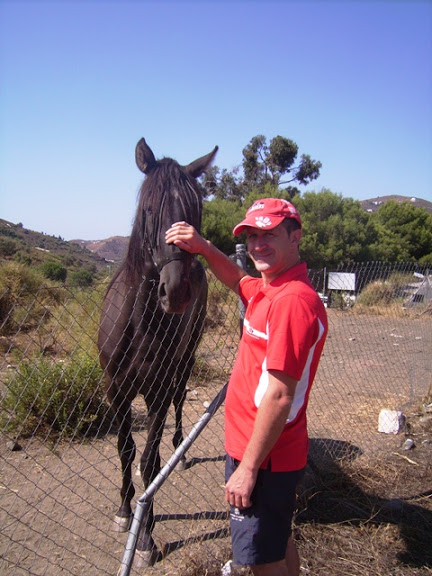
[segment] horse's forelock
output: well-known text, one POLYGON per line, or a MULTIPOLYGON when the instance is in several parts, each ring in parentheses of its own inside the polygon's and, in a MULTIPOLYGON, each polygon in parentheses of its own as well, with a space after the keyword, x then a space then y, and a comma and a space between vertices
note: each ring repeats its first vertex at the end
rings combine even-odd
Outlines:
POLYGON ((202 199, 195 179, 186 173, 177 162, 168 158, 158 161, 154 167, 145 178, 141 187, 136 218, 141 220, 140 231, 142 235, 142 241, 146 241, 145 234, 153 247, 158 246, 161 228, 170 226, 174 220, 184 220, 200 230, 201 222, 202 199))

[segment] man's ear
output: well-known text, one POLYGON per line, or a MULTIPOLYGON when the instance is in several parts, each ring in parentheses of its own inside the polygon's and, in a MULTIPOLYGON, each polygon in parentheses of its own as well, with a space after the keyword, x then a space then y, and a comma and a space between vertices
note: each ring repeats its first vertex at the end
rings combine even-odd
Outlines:
POLYGON ((291 233, 290 240, 297 246, 299 246, 302 236, 302 230, 300 229, 296 229, 298 230, 293 230, 291 233))

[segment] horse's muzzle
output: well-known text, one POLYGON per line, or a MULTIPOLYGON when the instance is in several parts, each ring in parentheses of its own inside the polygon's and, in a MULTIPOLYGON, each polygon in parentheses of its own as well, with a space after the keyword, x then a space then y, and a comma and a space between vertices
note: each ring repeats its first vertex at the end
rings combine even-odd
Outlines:
POLYGON ((184 279, 184 281, 176 286, 170 285, 168 281, 159 283, 158 296, 160 304, 164 312, 170 314, 181 314, 185 312, 191 300, 191 285, 189 279, 184 279))

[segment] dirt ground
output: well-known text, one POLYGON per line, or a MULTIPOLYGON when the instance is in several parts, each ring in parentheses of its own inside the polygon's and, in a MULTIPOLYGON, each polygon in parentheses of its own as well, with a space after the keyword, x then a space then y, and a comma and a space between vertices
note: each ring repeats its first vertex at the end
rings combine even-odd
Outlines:
MULTIPOLYGON (((310 464, 300 489, 295 534, 302 562, 302 573, 313 576, 432 575, 432 416, 425 401, 431 387, 431 367, 432 333, 430 316, 407 322, 406 318, 365 317, 329 310, 330 334, 310 402, 309 423, 311 438, 310 464), (377 432, 378 413, 383 408, 402 410, 406 417, 406 425, 397 436, 377 432), (407 451, 403 445, 408 438, 414 441, 414 447, 407 451)), ((112 532, 112 519, 119 503, 118 488, 120 480, 115 434, 109 434, 104 438, 53 445, 38 439, 18 439, 22 450, 12 451, 2 436, 0 444, 0 574, 49 576, 117 574, 128 535, 112 532)), ((182 472, 175 470, 155 497, 156 525, 154 535, 164 558, 147 571, 132 569, 132 574, 187 576, 221 574, 221 568, 230 558, 227 515, 223 494, 223 406, 189 451, 187 469, 182 472)), ((231 342, 223 352, 225 364, 218 363, 219 376, 203 386, 199 372, 192 382, 185 408, 184 424, 187 433, 225 382, 223 372, 228 373, 237 346, 231 342)), ((134 428, 138 451, 142 450, 145 439, 145 411, 138 401, 134 428)), ((164 463, 170 456, 173 418, 170 414, 161 451, 164 463)), ((205 366, 217 351, 204 347, 202 362, 205 366)), ((134 475, 138 498, 144 492, 139 476, 134 475)))

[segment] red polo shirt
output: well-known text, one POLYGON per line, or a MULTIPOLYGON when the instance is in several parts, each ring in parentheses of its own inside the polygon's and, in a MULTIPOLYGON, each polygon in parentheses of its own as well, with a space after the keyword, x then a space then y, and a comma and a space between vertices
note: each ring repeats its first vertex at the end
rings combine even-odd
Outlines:
POLYGON ((271 458, 271 469, 275 471, 286 471, 299 470, 306 465, 308 445, 306 410, 309 395, 327 333, 327 318, 325 308, 308 278, 306 264, 302 263, 290 269, 265 287, 261 278, 244 277, 240 283, 239 291, 246 308, 243 332, 236 361, 232 372, 225 402, 225 445, 227 453, 233 458, 241 460, 252 433, 257 410, 268 385, 268 370, 281 370, 298 381, 293 402, 287 422, 281 435, 261 467, 266 468, 271 458))

